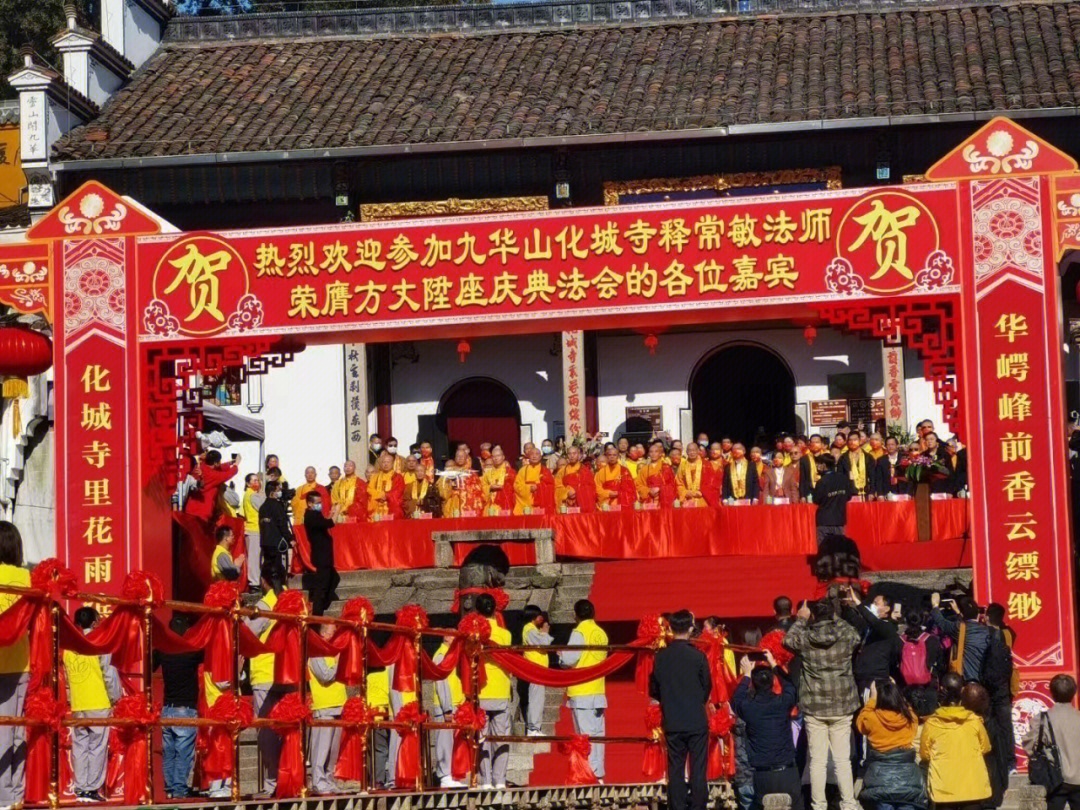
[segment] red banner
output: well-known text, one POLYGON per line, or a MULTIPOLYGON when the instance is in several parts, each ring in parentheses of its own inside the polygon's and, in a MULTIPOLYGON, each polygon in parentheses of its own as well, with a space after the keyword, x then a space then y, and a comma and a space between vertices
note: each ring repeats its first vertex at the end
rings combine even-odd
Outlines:
POLYGON ((1057 268, 1052 251, 1049 181, 1039 176, 973 181, 966 184, 973 209, 969 234, 973 260, 963 279, 963 311, 969 338, 965 343, 965 374, 973 463, 969 471, 973 493, 979 493, 973 507, 975 588, 980 603, 997 602, 1006 608, 1006 622, 1016 630, 1015 659, 1029 688, 1013 715, 1021 718, 1047 704, 1046 683, 1054 673, 1075 671, 1075 618, 1066 462, 1064 406, 1057 268))
POLYGON ((322 330, 348 330, 589 315, 835 300, 837 295, 857 297, 954 291, 956 282, 958 203, 954 184, 690 202, 662 207, 642 206, 278 230, 153 236, 139 239, 139 333, 152 340, 322 330))

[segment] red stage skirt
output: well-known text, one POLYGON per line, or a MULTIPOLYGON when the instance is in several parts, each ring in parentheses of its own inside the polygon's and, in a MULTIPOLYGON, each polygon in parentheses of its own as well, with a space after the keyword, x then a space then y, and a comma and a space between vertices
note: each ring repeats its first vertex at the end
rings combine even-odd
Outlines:
MULTIPOLYGON (((336 568, 340 571, 431 568, 434 564, 433 532, 542 528, 553 528, 558 559, 609 560, 738 556, 775 556, 808 555, 816 552, 815 506, 808 504, 780 506, 764 505, 643 511, 601 512, 587 514, 416 520, 408 519, 365 524, 341 524, 333 529, 336 568)), ((864 549, 890 545, 917 543, 915 503, 908 502, 849 503, 847 534, 864 549)), ((967 537, 970 522, 969 499, 932 501, 933 541, 953 541, 967 537)), ((536 563, 533 543, 508 542, 503 545, 512 565, 527 565, 536 563)), ((295 527, 299 560, 310 568, 310 553, 303 527, 295 527)), ((459 565, 475 544, 455 544, 455 560, 459 565)))

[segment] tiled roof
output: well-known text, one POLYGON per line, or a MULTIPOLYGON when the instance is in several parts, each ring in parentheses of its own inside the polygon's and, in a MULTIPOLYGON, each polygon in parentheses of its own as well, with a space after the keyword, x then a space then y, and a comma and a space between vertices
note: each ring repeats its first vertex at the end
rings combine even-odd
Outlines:
POLYGON ((1022 2, 944 7, 908 7, 884 12, 797 14, 652 23, 630 22, 475 33, 268 38, 166 43, 105 107, 97 120, 59 140, 54 152, 62 160, 483 141, 620 133, 677 131, 732 125, 1077 107, 1080 93, 1080 2, 1022 2))

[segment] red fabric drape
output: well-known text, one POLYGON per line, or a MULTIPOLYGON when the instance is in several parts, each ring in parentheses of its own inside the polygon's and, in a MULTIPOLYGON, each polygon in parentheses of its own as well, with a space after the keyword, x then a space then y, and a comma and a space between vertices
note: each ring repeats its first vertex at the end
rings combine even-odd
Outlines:
POLYGON ((593 513, 596 509, 596 501, 597 497, 595 481, 591 469, 583 463, 577 473, 566 473, 563 477, 563 485, 574 489, 576 497, 576 506, 580 508, 581 513, 593 513))
POLYGON ((569 756, 567 785, 598 785, 598 780, 589 763, 588 757, 591 750, 591 744, 588 737, 584 735, 574 735, 570 741, 559 743, 559 752, 569 756))
POLYGON ((335 778, 344 781, 364 782, 366 770, 365 757, 367 734, 373 722, 381 715, 380 711, 367 706, 361 698, 355 697, 347 700, 343 708, 341 719, 351 724, 342 728, 339 756, 334 773, 335 778))
POLYGON ((229 779, 233 777, 233 752, 232 729, 250 725, 254 718, 252 703, 229 692, 222 694, 206 712, 206 718, 227 722, 228 726, 212 727, 201 731, 205 731, 206 753, 200 760, 203 777, 208 780, 229 779))
POLYGON ((61 722, 71 709, 63 700, 54 700, 51 689, 44 687, 39 687, 30 691, 24 706, 24 715, 27 719, 39 721, 46 725, 34 725, 27 727, 27 754, 25 768, 25 800, 29 803, 40 803, 48 800, 52 743, 51 738, 52 733, 61 731, 61 722))
POLYGON ((462 726, 454 732, 452 753, 451 772, 453 779, 462 780, 473 770, 474 762, 474 749, 473 742, 477 737, 486 728, 487 720, 486 712, 481 709, 474 709, 471 703, 465 703, 454 712, 453 721, 462 726))
POLYGON ((729 701, 737 684, 737 678, 727 665, 725 658, 726 639, 718 633, 708 634, 703 634, 693 641, 696 647, 704 652, 709 663, 712 686, 710 704, 717 705, 729 701))
POLYGON ((282 737, 278 770, 278 780, 275 793, 275 798, 289 798, 299 796, 304 783, 305 771, 301 723, 311 719, 311 712, 295 691, 285 696, 275 704, 268 717, 281 724, 273 729, 282 737))
POLYGON ((415 784, 421 772, 419 737, 416 726, 428 719, 427 715, 420 712, 418 703, 411 702, 404 705, 395 718, 395 722, 409 724, 409 727, 398 730, 400 740, 395 775, 395 784, 400 787, 409 786, 415 784))
POLYGON ((131 805, 140 804, 147 795, 147 771, 148 763, 147 730, 157 722, 160 713, 157 708, 152 710, 147 707, 145 696, 140 693, 123 697, 113 706, 113 718, 137 720, 139 724, 135 726, 122 726, 111 729, 111 742, 115 742, 117 750, 120 755, 124 803, 131 805))
POLYGON ((646 709, 645 719, 646 733, 651 739, 645 743, 642 770, 645 782, 657 782, 662 781, 666 778, 667 768, 667 753, 662 728, 662 713, 659 704, 650 704, 646 709))
POLYGON ((510 464, 506 464, 506 471, 503 484, 496 494, 495 500, 495 504, 500 510, 509 512, 513 510, 516 498, 513 486, 516 476, 516 472, 510 464))
POLYGON ((486 656, 487 660, 495 664, 508 673, 531 683, 546 686, 563 688, 584 683, 598 678, 607 677, 632 661, 640 653, 629 651, 612 653, 601 663, 591 667, 564 670, 548 668, 525 660, 522 653, 507 651, 492 651, 486 656))
POLYGON ((729 708, 725 705, 711 716, 709 722, 709 741, 707 775, 709 780, 726 779, 733 778, 735 771, 735 757, 732 733, 735 723, 734 718, 731 714, 729 708))

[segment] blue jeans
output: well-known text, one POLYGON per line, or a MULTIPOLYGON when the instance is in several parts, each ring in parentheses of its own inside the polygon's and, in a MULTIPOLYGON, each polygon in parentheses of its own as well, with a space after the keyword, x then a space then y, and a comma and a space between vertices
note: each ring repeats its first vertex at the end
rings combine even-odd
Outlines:
MULTIPOLYGON (((162 731, 163 743, 163 775, 167 794, 170 798, 187 796, 189 788, 188 780, 191 773, 194 761, 196 734, 197 729, 193 727, 164 727, 162 731)), ((176 719, 180 718, 191 719, 198 717, 194 708, 171 706, 164 706, 160 717, 176 719)))
POLYGON ((917 810, 913 805, 903 804, 898 805, 889 803, 879 802, 876 806, 876 810, 917 810))

